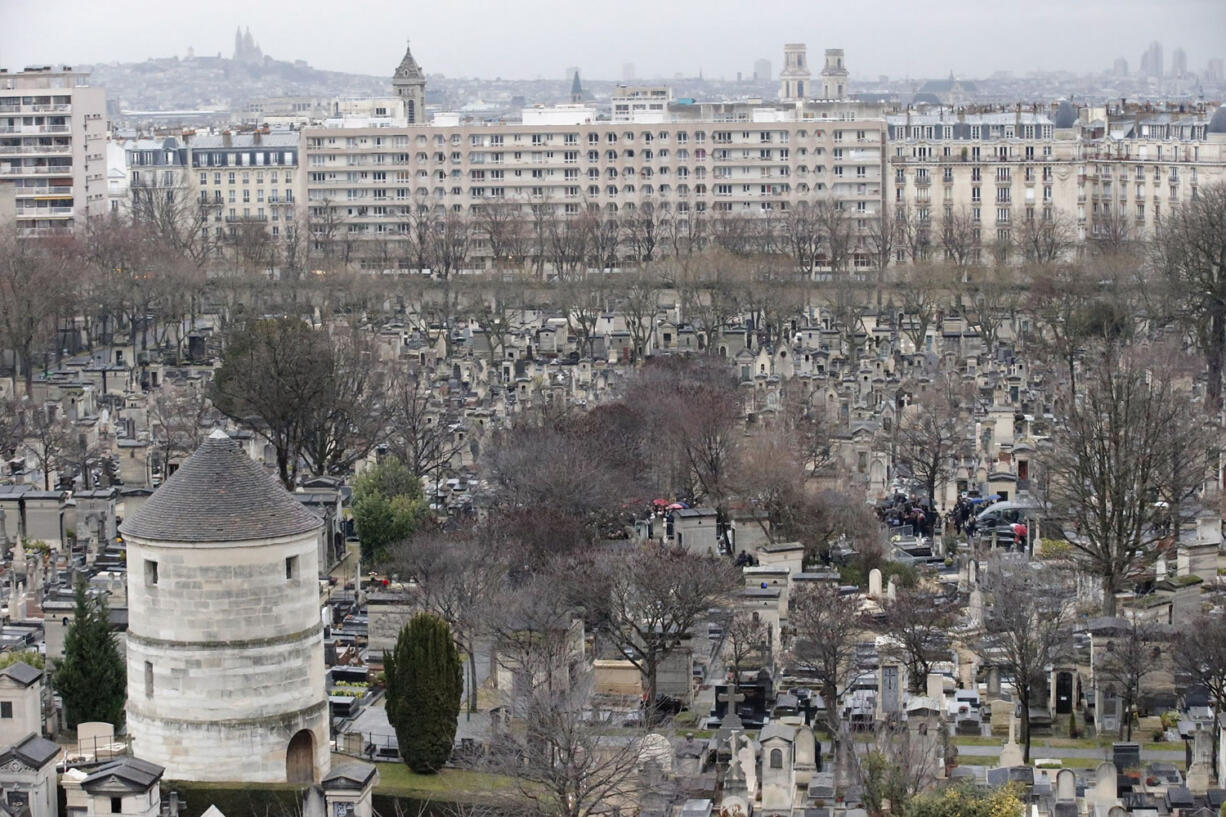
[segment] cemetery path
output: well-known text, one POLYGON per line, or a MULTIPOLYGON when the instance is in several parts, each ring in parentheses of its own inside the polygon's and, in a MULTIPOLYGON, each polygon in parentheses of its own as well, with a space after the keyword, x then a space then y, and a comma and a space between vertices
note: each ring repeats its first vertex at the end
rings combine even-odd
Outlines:
MULTIPOLYGON (((1031 758, 1041 757, 1045 758, 1068 759, 1076 758, 1109 760, 1111 756, 1111 747, 1097 749, 1068 747, 1046 746, 1036 742, 1031 747, 1031 758)), ((1157 749, 1142 744, 1141 750, 1142 760, 1172 762, 1185 760, 1184 749, 1157 749)), ((995 756, 1000 754, 1001 746, 959 745, 958 750, 959 756, 995 756)))

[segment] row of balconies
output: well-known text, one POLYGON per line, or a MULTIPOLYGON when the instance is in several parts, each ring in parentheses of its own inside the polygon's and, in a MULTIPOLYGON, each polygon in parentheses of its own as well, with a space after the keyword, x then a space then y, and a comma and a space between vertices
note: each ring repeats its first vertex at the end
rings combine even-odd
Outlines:
POLYGON ((11 144, 0 144, 0 155, 46 155, 71 153, 72 148, 70 144, 37 145, 11 144))
POLYGON ((69 125, 59 125, 41 124, 39 125, 17 125, 13 126, 5 125, 0 125, 0 134, 27 134, 34 135, 46 133, 67 133, 71 130, 69 125))
POLYGON ((71 104, 22 104, 0 103, 0 114, 11 113, 67 113, 71 112, 71 104))
POLYGON ((39 166, 8 165, 0 168, 0 176, 46 175, 54 175, 69 176, 73 173, 71 165, 39 166))
POLYGON ((16 212, 17 216, 22 218, 37 217, 68 217, 73 215, 73 207, 17 207, 16 212))

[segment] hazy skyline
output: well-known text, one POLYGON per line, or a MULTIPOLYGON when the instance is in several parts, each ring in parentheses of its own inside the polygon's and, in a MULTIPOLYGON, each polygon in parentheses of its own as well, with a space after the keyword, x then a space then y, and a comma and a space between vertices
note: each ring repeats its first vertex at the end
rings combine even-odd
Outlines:
POLYGON ((15 71, 28 65, 142 61, 151 57, 184 56, 190 46, 197 55, 233 54, 235 26, 249 27, 265 54, 281 60, 305 60, 315 68, 389 76, 403 53, 407 37, 425 71, 453 76, 560 79, 566 66, 578 66, 589 78, 620 79, 623 63, 632 62, 639 77, 705 74, 709 77, 751 76, 755 59, 767 58, 778 73, 784 42, 806 42, 815 67, 825 47, 843 47, 852 76, 931 77, 949 74, 979 78, 1000 70, 1022 73, 1034 70, 1102 71, 1121 55, 1135 72, 1142 52, 1153 39, 1163 43, 1167 68, 1174 48, 1186 49, 1189 70, 1202 71, 1209 58, 1226 56, 1226 0, 1057 0, 948 2, 771 0, 749 3, 726 0, 627 0, 606 4, 526 0, 511 3, 476 1, 408 4, 402 0, 355 0, 345 3, 304 0, 286 4, 257 0, 217 0, 203 5, 168 5, 147 0, 0 0, 0 66, 15 71))

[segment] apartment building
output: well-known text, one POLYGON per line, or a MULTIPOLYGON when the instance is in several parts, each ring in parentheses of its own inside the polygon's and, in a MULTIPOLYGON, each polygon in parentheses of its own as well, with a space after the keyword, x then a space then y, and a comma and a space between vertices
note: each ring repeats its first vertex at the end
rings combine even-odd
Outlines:
MULTIPOLYGON (((834 201, 864 226, 880 212, 883 201, 884 128, 880 110, 852 102, 810 102, 793 103, 670 103, 664 122, 597 122, 585 106, 563 106, 527 114, 528 124, 453 124, 399 128, 307 128, 301 131, 305 198, 312 219, 343 224, 349 238, 405 239, 406 250, 398 254, 405 264, 413 214, 423 212, 473 215, 486 203, 513 203, 526 211, 543 206, 562 218, 593 209, 612 216, 645 209, 685 221, 695 217, 778 214, 802 202, 834 201)), ((479 239, 473 253, 479 257, 483 248, 479 239)))
POLYGON ((297 202, 295 188, 298 182, 299 135, 294 132, 267 132, 258 130, 244 133, 207 133, 185 134, 184 138, 189 180, 193 199, 208 208, 214 236, 219 239, 233 236, 239 223, 266 222, 274 239, 282 235, 284 228, 293 224, 297 202))
POLYGON ((1014 244, 1022 223, 1077 213, 1078 175, 1081 146, 1075 126, 1075 115, 1066 102, 1054 117, 1043 111, 981 112, 945 109, 922 113, 905 112, 886 116, 891 187, 890 204, 897 224, 906 226, 908 238, 895 247, 896 261, 922 260, 935 254, 955 254, 966 260, 980 259, 985 246, 999 251, 1014 244), (950 246, 955 241, 967 246, 950 246))
POLYGON ((0 69, 0 181, 12 184, 15 201, 15 220, 25 234, 38 234, 71 228, 107 211, 106 144, 107 131, 105 89, 88 85, 89 73, 49 67, 29 68, 12 74, 0 69))
POLYGON ((1101 136, 1087 142, 1081 157, 1079 196, 1088 200, 1088 231, 1091 238, 1107 241, 1152 238, 1164 212, 1195 197, 1198 189, 1209 184, 1226 182, 1226 106, 1219 107, 1210 117, 1206 111, 1116 114, 1093 124, 1103 124, 1101 136))
POLYGON ((920 114, 911 112, 887 115, 888 153, 893 180, 892 207, 899 222, 912 225, 928 238, 917 247, 896 247, 897 260, 908 260, 908 249, 924 254, 948 252, 947 241, 971 241, 976 258, 988 246, 997 251, 1017 243, 1019 234, 1036 221, 1058 221, 1071 239, 1116 242, 1151 238, 1164 211, 1195 196, 1197 187, 1226 179, 1226 107, 1209 117, 1206 112, 1110 113, 1104 109, 1076 111, 1066 100, 1051 110, 976 113, 946 108, 920 114))

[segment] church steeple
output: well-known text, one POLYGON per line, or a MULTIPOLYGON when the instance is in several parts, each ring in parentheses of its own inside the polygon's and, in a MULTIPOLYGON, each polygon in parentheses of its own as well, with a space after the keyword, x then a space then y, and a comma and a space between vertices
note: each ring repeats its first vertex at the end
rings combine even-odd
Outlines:
POLYGON ((406 42, 406 51, 393 76, 392 82, 394 93, 404 101, 407 124, 420 124, 424 122, 425 106, 425 75, 412 54, 410 46, 406 42))
POLYGON ((571 89, 571 102, 576 104, 583 102, 583 91, 581 85, 579 73, 577 69, 574 74, 571 89))

